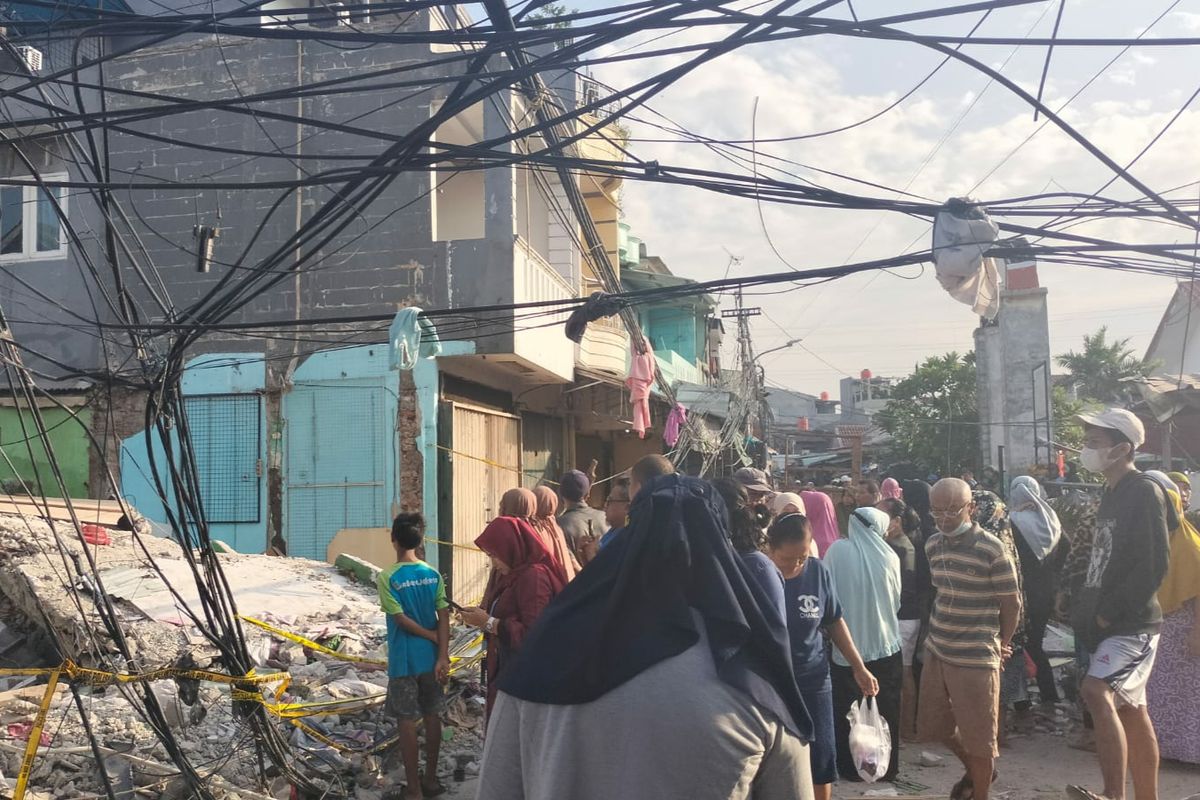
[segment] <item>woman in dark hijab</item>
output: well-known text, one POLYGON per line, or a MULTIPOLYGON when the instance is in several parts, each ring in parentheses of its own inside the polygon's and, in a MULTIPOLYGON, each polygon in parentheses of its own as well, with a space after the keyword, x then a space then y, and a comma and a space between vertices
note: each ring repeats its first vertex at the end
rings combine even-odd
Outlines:
POLYGON ((556 599, 527 638, 511 670, 502 678, 482 761, 479 800, 646 799, 669 797, 709 800, 806 800, 812 792, 807 743, 813 728, 793 676, 787 632, 765 593, 730 544, 724 502, 707 482, 679 475, 659 476, 641 488, 630 510, 630 523, 556 599))
MULTIPOLYGON (((915 583, 916 605, 919 610, 920 627, 911 668, 915 686, 919 687, 925 639, 928 635, 930 617, 934 594, 926 544, 938 530, 931 512, 930 485, 922 480, 910 480, 902 483, 905 503, 917 514, 920 521, 919 529, 908 534, 915 548, 915 583)), ((915 695, 916 699, 915 706, 920 706, 919 690, 915 695)))

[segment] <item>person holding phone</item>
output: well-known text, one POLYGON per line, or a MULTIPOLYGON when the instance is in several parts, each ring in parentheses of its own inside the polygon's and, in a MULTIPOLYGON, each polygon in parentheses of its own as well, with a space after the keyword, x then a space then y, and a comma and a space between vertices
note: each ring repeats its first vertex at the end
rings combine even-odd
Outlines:
POLYGON ((529 524, 520 518, 505 516, 494 519, 474 542, 491 560, 494 574, 486 602, 487 608, 471 607, 462 609, 460 616, 464 623, 482 630, 486 638, 487 715, 489 719, 496 695, 497 682, 509 663, 519 651, 526 635, 547 605, 566 585, 550 554, 529 524))

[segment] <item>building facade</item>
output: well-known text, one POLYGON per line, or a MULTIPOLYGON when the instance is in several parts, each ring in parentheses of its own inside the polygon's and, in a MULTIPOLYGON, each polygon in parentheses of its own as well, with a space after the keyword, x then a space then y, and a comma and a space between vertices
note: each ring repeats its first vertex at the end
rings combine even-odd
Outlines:
MULTIPOLYGON (((32 171, 45 180, 89 177, 75 138, 44 122, 8 126, 14 133, 0 149, 0 210, 7 224, 0 297, 18 340, 43 357, 40 371, 90 390, 91 429, 102 449, 92 453, 87 493, 106 497, 105 473, 117 472, 117 491, 153 520, 166 522, 174 500, 157 479, 179 432, 147 427, 145 394, 131 381, 103 382, 103 374, 154 375, 176 352, 171 334, 97 333, 130 309, 148 327, 196 317, 222 323, 183 350, 183 401, 211 535, 239 550, 259 553, 274 545, 294 555, 326 559, 334 542, 352 552, 356 537, 379 537, 399 509, 423 511, 439 547, 428 547, 427 557, 456 576, 456 597, 471 602, 479 591, 487 559, 465 548, 495 514, 504 489, 553 480, 577 465, 605 478, 647 452, 661 452, 665 407, 658 402, 647 437, 632 435, 628 389, 629 338, 616 318, 593 323, 578 346, 562 333, 565 312, 477 309, 584 297, 602 284, 582 257, 581 232, 556 171, 506 165, 484 167, 467 156, 437 163, 433 169, 398 169, 326 239, 303 239, 341 204, 349 183, 324 178, 374 159, 384 164, 398 133, 421 129, 439 111, 464 64, 440 45, 391 43, 350 50, 320 40, 193 35, 138 49, 106 65, 107 108, 127 121, 110 134, 105 168, 130 187, 104 211, 97 192, 46 190, 18 183, 32 171), (422 340, 413 369, 397 369, 387 318, 410 307, 464 313, 438 319, 438 343, 422 340), (162 96, 190 105, 186 111, 154 114, 162 96), (400 94, 388 75, 430 88, 400 94), (384 321, 372 326, 336 321, 365 315, 384 321), (278 99, 276 89, 299 85, 313 89, 278 99), (342 83, 355 86, 352 92, 325 91, 342 83)), ((432 129, 432 146, 457 151, 507 136, 532 113, 523 92, 503 88, 432 129)), ((613 269, 619 271, 619 177, 584 173, 574 176, 613 269)), ((432 6, 396 17, 353 20, 363 31, 428 31, 465 24, 456 13, 432 6)), ((562 70, 542 76, 562 106, 573 109, 589 89, 586 77, 562 70)), ((613 126, 576 144, 583 158, 620 159, 620 131, 613 126)), ((515 157, 546 145, 532 136, 505 144, 515 157)), ((271 5, 263 14, 285 16, 290 6, 271 5)), ((33 101, 29 119, 45 115, 33 101)))

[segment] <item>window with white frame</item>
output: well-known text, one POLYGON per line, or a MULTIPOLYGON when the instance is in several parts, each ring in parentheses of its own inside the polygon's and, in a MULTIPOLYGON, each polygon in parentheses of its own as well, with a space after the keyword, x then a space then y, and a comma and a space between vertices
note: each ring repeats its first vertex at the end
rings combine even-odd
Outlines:
MULTIPOLYGON (((49 187, 4 185, 0 179, 0 261, 18 261, 64 257, 68 248, 59 209, 64 216, 67 211, 67 191, 62 187, 49 187)), ((66 181, 67 175, 45 175, 41 178, 46 182, 66 181)))

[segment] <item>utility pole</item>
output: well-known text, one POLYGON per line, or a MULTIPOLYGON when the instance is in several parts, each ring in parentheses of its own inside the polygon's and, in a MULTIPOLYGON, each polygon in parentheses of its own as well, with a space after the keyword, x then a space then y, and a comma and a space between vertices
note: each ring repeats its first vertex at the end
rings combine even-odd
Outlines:
POLYGON ((745 399, 745 418, 741 426, 747 438, 753 435, 753 418, 757 415, 763 428, 763 437, 765 442, 766 435, 765 426, 767 418, 763 408, 765 397, 762 373, 755 362, 748 318, 763 313, 760 307, 744 307, 743 291, 739 288, 735 296, 735 309, 722 311, 722 318, 737 318, 739 355, 742 389, 748 393, 745 399), (757 412, 751 411, 757 407, 757 412))

